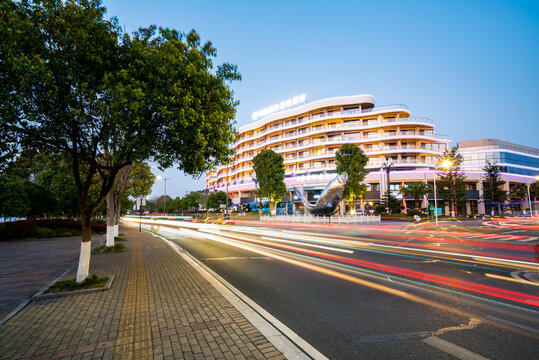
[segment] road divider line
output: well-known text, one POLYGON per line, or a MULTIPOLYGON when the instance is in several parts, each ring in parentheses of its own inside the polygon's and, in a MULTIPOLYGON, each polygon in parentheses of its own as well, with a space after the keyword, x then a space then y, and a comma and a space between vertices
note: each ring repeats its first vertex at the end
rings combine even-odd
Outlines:
POLYGON ((435 336, 431 336, 421 341, 427 344, 440 350, 456 357, 462 360, 487 360, 489 359, 484 357, 452 343, 442 339, 435 336))

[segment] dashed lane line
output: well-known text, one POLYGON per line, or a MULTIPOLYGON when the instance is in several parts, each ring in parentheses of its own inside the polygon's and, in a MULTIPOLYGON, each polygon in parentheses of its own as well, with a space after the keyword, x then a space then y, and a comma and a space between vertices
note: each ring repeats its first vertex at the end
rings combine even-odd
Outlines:
POLYGON ((422 340, 425 343, 442 351, 452 355, 459 359, 464 360, 488 360, 488 359, 480 355, 442 339, 435 336, 432 336, 422 340))

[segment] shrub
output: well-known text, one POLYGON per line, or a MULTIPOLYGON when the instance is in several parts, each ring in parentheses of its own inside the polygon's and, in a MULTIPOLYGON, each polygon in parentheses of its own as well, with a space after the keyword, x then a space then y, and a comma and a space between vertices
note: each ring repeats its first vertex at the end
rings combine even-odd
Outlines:
POLYGON ((127 241, 127 239, 123 237, 119 236, 120 237, 115 237, 115 241, 127 241))
POLYGON ((37 227, 39 228, 35 229, 34 233, 37 238, 47 238, 54 237, 56 236, 56 232, 55 230, 43 227, 37 227))
POLYGON ((413 216, 416 215, 421 216, 421 214, 420 210, 416 209, 411 209, 407 211, 407 215, 409 216, 413 216))
POLYGON ((109 246, 111 247, 105 245, 99 246, 93 249, 93 253, 101 253, 116 252, 120 252, 124 250, 125 250, 125 245, 121 244, 122 243, 118 243, 113 246, 109 246))
POLYGON ((386 209, 383 206, 379 205, 375 205, 373 208, 376 215, 379 215, 385 213, 386 209))
POLYGON ((73 291, 93 288, 102 287, 107 283, 109 277, 99 277, 94 274, 90 274, 84 281, 79 284, 74 279, 70 280, 60 281, 52 285, 45 293, 55 293, 69 291, 73 291))
POLYGON ((16 238, 24 238, 29 237, 33 235, 37 225, 35 220, 21 220, 17 221, 9 222, 3 224, 0 228, 0 240, 6 240, 16 238))

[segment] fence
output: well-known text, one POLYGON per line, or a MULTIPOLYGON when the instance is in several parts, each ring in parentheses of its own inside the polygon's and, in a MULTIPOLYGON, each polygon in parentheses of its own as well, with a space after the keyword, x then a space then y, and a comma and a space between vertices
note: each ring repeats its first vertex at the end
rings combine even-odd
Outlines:
POLYGON ((382 220, 379 215, 367 215, 345 216, 334 216, 330 217, 318 216, 313 216, 309 214, 302 215, 275 215, 277 216, 264 215, 260 216, 260 221, 267 222, 276 222, 299 223, 327 223, 348 224, 371 223, 378 223, 382 220))

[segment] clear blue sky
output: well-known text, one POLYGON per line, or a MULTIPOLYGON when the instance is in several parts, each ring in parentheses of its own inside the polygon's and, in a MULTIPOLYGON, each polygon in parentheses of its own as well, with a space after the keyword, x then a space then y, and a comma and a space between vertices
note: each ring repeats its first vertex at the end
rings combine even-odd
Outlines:
MULTIPOLYGON (((438 134, 448 134, 454 142, 482 138, 495 138, 539 148, 539 1, 313 1, 241 1, 105 0, 109 16, 116 16, 128 32, 151 24, 178 29, 185 32, 195 29, 203 39, 212 41, 218 52, 216 63, 229 62, 238 65, 243 81, 232 85, 239 103, 236 122, 240 126, 250 122, 252 112, 304 92, 308 101, 326 97, 366 93, 375 95, 377 105, 401 103, 409 106, 413 116, 433 118, 438 134)), ((170 168, 164 173, 168 179, 167 194, 173 197, 204 187, 204 179, 193 180, 170 168)), ((163 194, 162 182, 156 182, 152 195, 163 194)))

